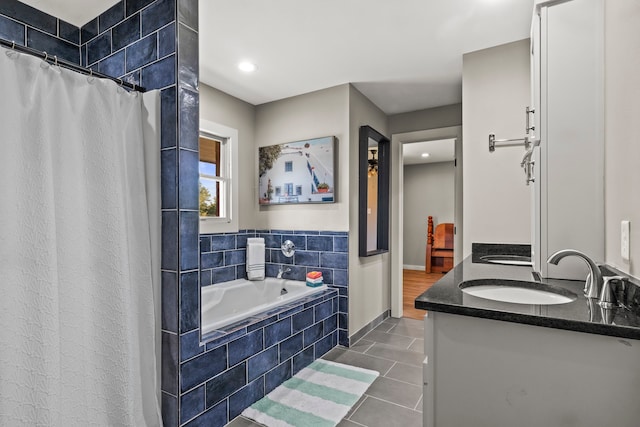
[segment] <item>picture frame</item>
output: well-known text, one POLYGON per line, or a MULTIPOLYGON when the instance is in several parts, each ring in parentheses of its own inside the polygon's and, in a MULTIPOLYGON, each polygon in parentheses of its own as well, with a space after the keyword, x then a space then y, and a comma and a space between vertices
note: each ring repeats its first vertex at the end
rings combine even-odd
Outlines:
POLYGON ((258 203, 262 206, 291 204, 334 203, 336 199, 336 185, 334 173, 336 137, 332 136, 323 137, 259 147, 258 152, 259 164, 258 203))

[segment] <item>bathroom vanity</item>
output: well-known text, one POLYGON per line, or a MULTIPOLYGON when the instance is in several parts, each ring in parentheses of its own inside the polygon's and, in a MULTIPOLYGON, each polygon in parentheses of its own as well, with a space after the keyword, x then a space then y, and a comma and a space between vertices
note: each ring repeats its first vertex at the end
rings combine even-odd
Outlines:
MULTIPOLYGON (((638 308, 601 309, 597 302, 583 297, 584 281, 544 279, 536 285, 544 289, 548 285, 568 296, 567 302, 560 304, 527 304, 497 301, 471 295, 460 288, 461 283, 500 283, 505 280, 534 281, 531 266, 505 265, 484 262, 471 255, 415 300, 415 307, 428 310, 425 320, 424 403, 424 426, 578 426, 582 427, 612 425, 623 427, 640 426, 640 317, 638 308)), ((633 306, 640 298, 640 289, 629 283, 625 304, 633 306)))

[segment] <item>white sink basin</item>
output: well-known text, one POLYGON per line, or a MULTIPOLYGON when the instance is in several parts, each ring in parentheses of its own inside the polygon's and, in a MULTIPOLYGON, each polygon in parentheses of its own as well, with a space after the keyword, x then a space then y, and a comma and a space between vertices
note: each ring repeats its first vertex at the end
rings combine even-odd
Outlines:
POLYGON ((458 287, 465 293, 477 297, 496 301, 521 304, 547 305, 564 304, 577 300, 577 296, 573 293, 563 288, 551 285, 535 282, 529 282, 512 280, 494 279, 481 279, 462 282, 458 287))

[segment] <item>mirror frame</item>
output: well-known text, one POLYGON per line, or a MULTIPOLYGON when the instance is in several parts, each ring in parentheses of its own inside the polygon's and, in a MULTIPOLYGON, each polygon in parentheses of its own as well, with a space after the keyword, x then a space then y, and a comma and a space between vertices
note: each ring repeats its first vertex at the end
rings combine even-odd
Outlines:
POLYGON ((389 248, 389 199, 390 177, 390 140, 370 126, 366 125, 360 127, 359 132, 359 251, 359 257, 366 257, 388 252, 389 248), (378 193, 377 238, 376 249, 367 251, 367 224, 368 176, 368 163, 369 139, 372 139, 378 143, 378 193))

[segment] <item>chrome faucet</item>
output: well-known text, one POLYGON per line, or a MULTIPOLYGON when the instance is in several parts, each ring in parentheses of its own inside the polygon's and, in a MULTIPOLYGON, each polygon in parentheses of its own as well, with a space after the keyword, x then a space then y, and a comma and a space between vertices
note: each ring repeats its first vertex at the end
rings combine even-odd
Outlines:
POLYGON ((584 295, 589 298, 598 298, 600 290, 603 284, 603 278, 600 269, 595 262, 582 252, 572 249, 566 249, 555 252, 548 258, 547 262, 556 265, 558 264, 560 260, 567 256, 576 256, 584 260, 587 264, 589 268, 589 274, 586 279, 584 291, 584 295))
POLYGON ((277 279, 282 279, 284 274, 285 274, 291 271, 291 268, 287 267, 286 266, 286 269, 284 265, 280 265, 279 270, 277 275, 277 279))

